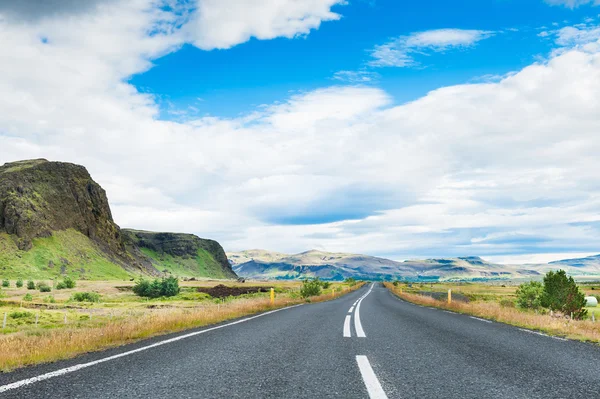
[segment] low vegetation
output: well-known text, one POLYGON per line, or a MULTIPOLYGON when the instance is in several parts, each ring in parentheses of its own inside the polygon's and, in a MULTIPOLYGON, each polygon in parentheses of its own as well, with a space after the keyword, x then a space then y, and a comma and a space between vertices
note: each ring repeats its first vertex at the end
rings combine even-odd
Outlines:
POLYGON ((161 279, 156 279, 151 282, 144 279, 139 280, 133 288, 133 292, 138 296, 150 298, 171 297, 178 295, 180 291, 178 279, 171 277, 161 279))
MULTIPOLYGON (((251 286, 263 286, 266 292, 254 292, 237 296, 215 297, 197 290, 218 286, 224 282, 180 281, 158 280, 161 289, 178 293, 173 296, 162 295, 158 297, 140 296, 133 291, 140 283, 77 281, 76 292, 56 289, 54 296, 15 288, 5 289, 6 297, 0 300, 0 318, 4 312, 17 317, 7 317, 7 328, 0 331, 0 371, 7 371, 18 367, 69 358, 87 352, 100 350, 154 336, 207 325, 264 311, 302 303, 324 301, 359 288, 361 284, 350 285, 342 283, 331 283, 327 292, 304 299, 301 293, 303 284, 295 281, 277 282, 252 282, 251 286), (271 287, 275 288, 275 302, 271 304, 269 291, 271 287)), ((229 286, 246 287, 248 284, 228 283, 229 286)), ((155 282, 147 282, 152 286, 155 282)), ((316 282, 321 286, 323 282, 316 282)))
POLYGON ((94 303, 96 302, 100 302, 100 294, 92 292, 79 292, 74 294, 73 293, 72 300, 79 302, 90 302, 94 303))
POLYGON ((416 284, 396 282, 392 283, 385 283, 386 287, 402 299, 422 305, 436 307, 544 332, 549 334, 587 341, 600 342, 600 321, 596 322, 596 312, 600 312, 600 308, 585 308, 585 291, 596 288, 579 285, 562 271, 548 273, 542 282, 529 282, 516 286, 463 283, 416 284), (447 297, 448 288, 452 290, 453 301, 448 304, 447 297))

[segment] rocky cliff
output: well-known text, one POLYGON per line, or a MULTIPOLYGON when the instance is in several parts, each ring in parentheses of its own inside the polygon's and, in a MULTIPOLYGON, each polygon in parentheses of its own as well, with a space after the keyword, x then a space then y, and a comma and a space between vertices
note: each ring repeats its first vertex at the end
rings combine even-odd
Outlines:
POLYGON ((187 261, 187 275, 198 277, 234 277, 224 252, 218 243, 189 235, 177 235, 170 233, 139 233, 130 231, 124 234, 114 222, 105 191, 92 178, 84 166, 38 159, 8 163, 0 167, 0 274, 4 276, 40 276, 75 273, 88 278, 119 278, 137 274, 162 275, 171 270, 150 255, 163 254, 171 256, 171 261, 195 259, 196 269, 187 261))

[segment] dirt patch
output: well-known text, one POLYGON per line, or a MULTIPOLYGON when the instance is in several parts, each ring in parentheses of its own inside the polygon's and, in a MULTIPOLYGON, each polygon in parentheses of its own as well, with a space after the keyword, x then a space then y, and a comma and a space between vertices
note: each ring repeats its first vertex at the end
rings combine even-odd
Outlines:
POLYGON ((231 296, 238 296, 248 294, 263 292, 269 292, 271 288, 267 287, 258 287, 254 286, 242 287, 229 287, 221 284, 213 287, 203 287, 197 288, 197 292, 206 293, 215 298, 221 298, 231 296))

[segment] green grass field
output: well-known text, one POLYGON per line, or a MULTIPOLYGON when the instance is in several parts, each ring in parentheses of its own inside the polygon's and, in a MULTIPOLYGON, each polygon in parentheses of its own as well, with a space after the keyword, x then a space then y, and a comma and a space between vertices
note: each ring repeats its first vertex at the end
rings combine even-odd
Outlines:
POLYGON ((51 237, 33 239, 33 248, 28 251, 20 251, 10 236, 5 233, 0 233, 0 278, 45 279, 67 275, 77 278, 82 278, 100 280, 128 280, 132 275, 118 265, 114 263, 86 236, 74 230, 55 231, 51 237))

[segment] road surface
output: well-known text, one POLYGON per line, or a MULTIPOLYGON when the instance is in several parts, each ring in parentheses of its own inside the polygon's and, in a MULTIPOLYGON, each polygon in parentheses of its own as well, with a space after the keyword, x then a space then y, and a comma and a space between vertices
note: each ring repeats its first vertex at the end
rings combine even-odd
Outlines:
POLYGON ((600 346, 557 339, 502 324, 415 305, 399 300, 379 284, 373 284, 333 301, 299 306, 219 325, 149 340, 103 352, 85 355, 72 360, 28 368, 0 375, 0 398, 382 398, 600 398, 600 346))

